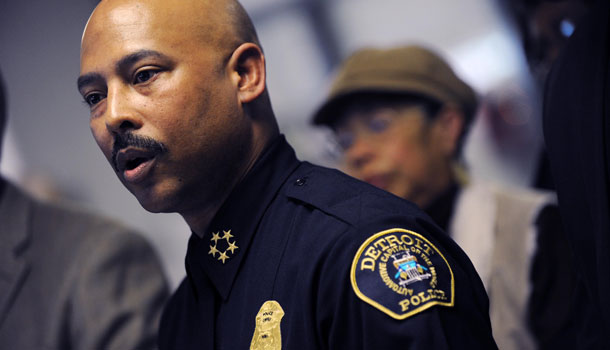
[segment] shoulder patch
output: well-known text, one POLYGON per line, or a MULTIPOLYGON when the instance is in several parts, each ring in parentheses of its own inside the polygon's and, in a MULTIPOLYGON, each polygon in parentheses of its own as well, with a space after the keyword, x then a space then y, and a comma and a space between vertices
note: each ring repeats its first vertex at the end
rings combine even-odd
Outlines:
POLYGON ((417 314, 435 305, 439 305, 452 307, 454 303, 454 278, 452 270, 444 256, 436 247, 420 234, 400 228, 394 228, 374 234, 361 245, 354 258, 351 269, 351 281, 354 291, 359 298, 394 318, 401 320, 417 314))

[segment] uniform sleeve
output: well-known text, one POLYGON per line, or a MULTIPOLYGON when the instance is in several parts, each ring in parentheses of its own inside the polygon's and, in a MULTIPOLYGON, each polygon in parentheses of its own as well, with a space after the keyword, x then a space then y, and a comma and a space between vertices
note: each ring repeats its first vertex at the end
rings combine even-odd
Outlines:
POLYGON ((469 261, 464 267, 445 249, 420 228, 414 231, 399 221, 398 223, 370 226, 355 234, 347 234, 336 244, 332 258, 325 263, 325 271, 322 275, 319 309, 320 321, 319 331, 327 349, 389 349, 393 348, 426 349, 470 348, 483 349, 495 349, 496 345, 492 338, 485 293, 481 284, 471 283, 478 279, 469 261))
POLYGON ((135 234, 123 233, 109 234, 90 243, 80 256, 79 260, 82 265, 75 281, 73 296, 68 310, 72 316, 70 322, 71 337, 74 349, 90 350, 95 349, 152 349, 156 347, 156 339, 159 321, 163 306, 168 297, 168 288, 157 255, 145 239, 135 234))

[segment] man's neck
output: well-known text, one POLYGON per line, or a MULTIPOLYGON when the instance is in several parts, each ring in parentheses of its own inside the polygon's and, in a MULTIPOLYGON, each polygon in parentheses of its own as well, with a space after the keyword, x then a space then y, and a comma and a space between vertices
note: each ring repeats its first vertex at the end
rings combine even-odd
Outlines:
POLYGON ((248 161, 245 164, 242 171, 240 171, 234 182, 221 194, 213 197, 220 199, 213 202, 215 203, 206 202, 203 206, 198 209, 180 213, 185 220, 192 232, 198 236, 203 237, 213 219, 234 189, 239 185, 248 174, 256 162, 262 155, 265 150, 280 133, 272 132, 262 137, 257 138, 262 142, 255 142, 252 146, 252 151, 248 161))
POLYGON ((202 239, 208 227, 219 208, 214 209, 216 210, 210 210, 202 212, 198 212, 197 214, 181 214, 189 227, 193 233, 194 233, 202 239))

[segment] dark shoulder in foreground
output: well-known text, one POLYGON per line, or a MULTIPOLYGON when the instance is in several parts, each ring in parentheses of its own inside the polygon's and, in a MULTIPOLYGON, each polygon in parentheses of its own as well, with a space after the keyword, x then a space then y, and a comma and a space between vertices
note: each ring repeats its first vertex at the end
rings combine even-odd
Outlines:
MULTIPOLYGON (((404 341, 416 340, 417 345, 437 347, 461 345, 469 345, 481 348, 495 348, 488 313, 488 300, 482 283, 468 257, 425 213, 412 203, 335 170, 304 163, 291 175, 284 194, 309 209, 309 216, 303 216, 299 225, 308 229, 301 234, 311 235, 323 245, 327 241, 333 248, 324 250, 325 268, 320 285, 341 288, 341 284, 348 285, 346 294, 333 296, 342 302, 355 304, 335 311, 363 319, 362 324, 371 323, 367 334, 377 333, 380 337, 374 344, 392 344, 391 337, 381 340, 387 332, 403 332, 404 341), (417 335, 409 332, 422 332, 417 335)), ((345 337, 359 333, 346 330, 345 337)), ((327 297, 332 298, 333 291, 327 297)))
POLYGON ((294 185, 287 188, 286 195, 313 206, 326 213, 353 226, 363 225, 368 222, 377 220, 381 217, 392 215, 405 215, 414 219, 421 219, 428 220, 427 216, 414 204, 347 175, 337 170, 323 167, 304 162, 295 172, 292 176, 294 185))

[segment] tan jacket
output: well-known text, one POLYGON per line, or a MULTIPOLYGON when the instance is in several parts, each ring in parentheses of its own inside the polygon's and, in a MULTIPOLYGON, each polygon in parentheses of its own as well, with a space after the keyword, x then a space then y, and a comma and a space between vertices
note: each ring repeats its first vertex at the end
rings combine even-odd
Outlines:
POLYGON ((156 254, 143 238, 110 221, 87 214, 34 201, 12 185, 7 184, 0 202, 0 349, 154 349, 159 315, 168 294, 167 286, 156 254))

